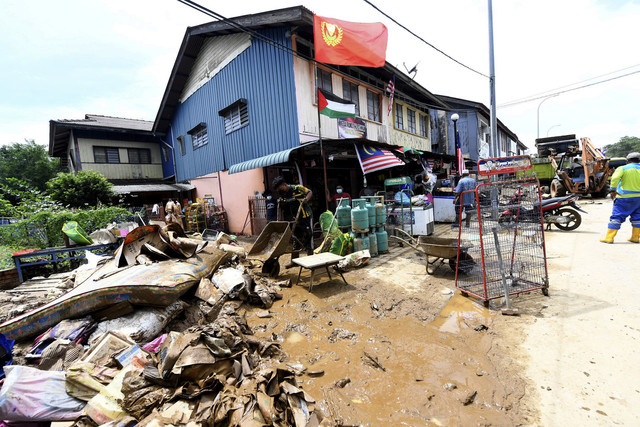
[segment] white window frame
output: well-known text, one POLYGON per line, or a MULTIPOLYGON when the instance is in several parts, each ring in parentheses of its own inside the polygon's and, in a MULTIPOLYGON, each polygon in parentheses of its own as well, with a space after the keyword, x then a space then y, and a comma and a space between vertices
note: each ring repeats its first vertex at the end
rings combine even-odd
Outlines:
POLYGON ((238 102, 226 110, 223 115, 224 121, 225 135, 230 134, 244 127, 249 125, 249 121, 248 106, 246 102, 238 102))
POLYGON ((204 146, 208 144, 208 132, 206 126, 190 136, 192 136, 192 145, 194 150, 195 150, 204 146))

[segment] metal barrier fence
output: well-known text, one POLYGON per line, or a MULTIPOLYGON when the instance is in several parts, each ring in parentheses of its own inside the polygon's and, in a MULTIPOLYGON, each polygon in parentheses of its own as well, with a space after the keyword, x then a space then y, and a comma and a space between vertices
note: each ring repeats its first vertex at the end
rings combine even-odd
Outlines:
POLYGON ((266 199, 262 197, 249 197, 249 209, 251 229, 251 235, 259 235, 266 226, 267 225, 266 206, 266 199))
POLYGON ((471 294, 485 301, 502 297, 506 294, 502 279, 504 274, 509 295, 540 289, 547 295, 548 279, 543 219, 540 204, 540 193, 537 180, 514 180, 479 185, 475 191, 464 192, 473 194, 475 206, 466 212, 467 217, 459 221, 459 245, 456 274, 456 286, 463 294, 471 294))

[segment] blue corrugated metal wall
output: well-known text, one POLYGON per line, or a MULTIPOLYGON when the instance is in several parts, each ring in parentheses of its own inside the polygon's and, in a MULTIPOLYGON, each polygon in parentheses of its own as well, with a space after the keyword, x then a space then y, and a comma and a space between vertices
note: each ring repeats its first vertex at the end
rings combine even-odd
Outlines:
MULTIPOLYGON (((242 53, 182 104, 178 106, 172 120, 173 144, 175 148, 177 181, 182 181, 226 169, 231 165, 296 146, 299 141, 293 60, 290 54, 254 38, 250 47, 242 53), (240 98, 248 99, 249 125, 228 135, 224 135, 224 120, 217 113, 240 98), (195 150, 187 131, 201 122, 207 123, 209 144, 195 150), (181 135, 185 137, 185 155, 181 155, 176 138, 181 135)), ((285 37, 286 28, 260 30, 261 34, 291 48, 290 38, 285 37)))

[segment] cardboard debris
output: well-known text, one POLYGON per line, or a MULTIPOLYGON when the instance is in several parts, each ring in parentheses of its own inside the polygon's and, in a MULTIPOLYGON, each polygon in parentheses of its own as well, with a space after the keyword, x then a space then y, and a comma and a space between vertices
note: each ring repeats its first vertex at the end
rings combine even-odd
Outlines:
MULTIPOLYGON (((282 296, 282 287, 291 287, 290 280, 278 281, 263 277, 252 277, 243 266, 251 263, 212 247, 197 255, 203 242, 186 238, 181 230, 170 224, 163 229, 157 226, 140 227, 128 234, 117 259, 95 269, 85 281, 66 295, 26 315, 3 324, 0 328, 20 337, 31 335, 44 325, 53 327, 36 340, 34 357, 40 357, 49 369, 62 369, 64 390, 58 392, 84 409, 81 417, 78 410, 64 419, 75 420, 74 427, 106 425, 111 427, 184 425, 193 427, 220 425, 248 427, 270 425, 311 427, 330 424, 316 405, 315 400, 299 387, 295 377, 305 371, 303 366, 264 368, 284 362, 286 358, 278 342, 261 340, 255 337, 244 316, 235 311, 245 302, 263 309, 256 312, 262 317, 272 316, 267 309, 282 296), (89 312, 96 316, 73 320, 64 320, 89 312), (164 308, 140 308, 136 304, 156 305, 164 308), (198 288, 178 300, 195 283, 198 288), (117 262, 127 263, 125 267, 118 267, 117 262), (91 346, 86 349, 81 344, 86 342, 91 346)), ((216 243, 227 244, 232 240, 221 232, 216 243)))

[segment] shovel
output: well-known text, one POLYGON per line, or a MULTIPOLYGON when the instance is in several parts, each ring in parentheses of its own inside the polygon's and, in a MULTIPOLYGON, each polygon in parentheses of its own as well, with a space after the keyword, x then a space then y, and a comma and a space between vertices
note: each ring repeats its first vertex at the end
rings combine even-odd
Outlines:
POLYGON ((506 307, 501 310, 503 315, 518 315, 518 308, 512 308, 510 299, 508 286, 507 283, 503 266, 503 261, 501 253, 499 241, 496 228, 493 228, 492 230, 494 237, 499 264, 499 267, 502 279, 503 289, 504 287, 506 307))

